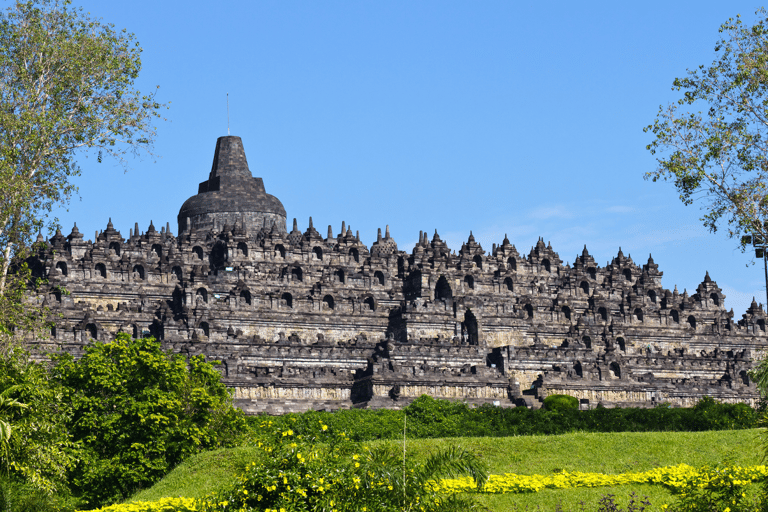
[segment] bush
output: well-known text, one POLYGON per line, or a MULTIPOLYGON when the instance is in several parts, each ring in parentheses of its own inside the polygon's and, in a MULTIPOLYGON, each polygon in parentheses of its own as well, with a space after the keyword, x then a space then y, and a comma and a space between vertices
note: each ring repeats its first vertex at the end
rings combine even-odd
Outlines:
POLYGON ((545 409, 551 411, 560 411, 570 409, 579 409, 579 400, 576 398, 568 395, 554 394, 549 396, 544 399, 543 404, 545 409))
POLYGON ((67 431, 67 426, 71 419, 70 410, 60 407, 64 390, 51 381, 46 367, 31 360, 28 353, 18 348, 0 354, 0 421, 6 429, 6 436, 0 443, 0 473, 11 479, 3 485, 3 489, 28 489, 18 482, 24 482, 46 494, 67 493, 66 481, 68 473, 74 466, 81 453, 79 444, 71 441, 67 431))
MULTIPOLYGON (((403 435, 403 415, 407 416, 407 437, 414 438, 542 435, 563 434, 573 432, 622 432, 699 431, 754 428, 758 427, 759 413, 747 405, 718 403, 710 398, 703 399, 698 406, 691 408, 658 407, 651 409, 632 408, 598 409, 581 411, 577 409, 535 410, 524 408, 502 408, 489 405, 472 408, 461 402, 453 402, 422 396, 400 411, 390 410, 344 410, 331 413, 314 411, 301 414, 292 414, 271 418, 275 425, 285 426, 305 435, 317 435, 319 420, 334 432, 346 432, 353 441, 365 441, 383 439, 401 439, 403 435)), ((256 416, 246 420, 257 426, 264 417, 256 416)))
POLYGON ((362 449, 342 432, 333 434, 323 422, 318 422, 318 435, 307 437, 299 435, 291 428, 275 428, 272 420, 264 420, 257 429, 257 446, 266 452, 260 464, 251 463, 237 481, 218 492, 198 502, 199 510, 206 512, 223 512, 229 510, 288 510, 292 512, 330 510, 342 512, 419 510, 425 512, 470 510, 474 507, 472 495, 442 494, 434 483, 439 477, 467 474, 474 480, 476 490, 481 488, 487 478, 486 471, 479 458, 472 453, 456 448, 451 448, 432 455, 423 464, 407 461, 400 445, 387 445, 372 449, 362 449))
POLYGON ((188 358, 163 351, 155 338, 131 339, 127 334, 119 334, 113 342, 88 345, 82 358, 76 360, 70 355, 57 356, 54 372, 64 391, 64 401, 71 411, 70 432, 75 441, 83 445, 80 462, 70 474, 70 483, 87 505, 94 506, 122 499, 139 489, 152 484, 185 458, 199 451, 233 445, 245 425, 242 413, 232 406, 230 392, 221 382, 219 372, 201 356, 188 358))
POLYGON ((0 512, 71 512, 75 510, 74 505, 65 499, 51 494, 29 483, 24 483, 12 478, 5 476, 0 476, 0 512))

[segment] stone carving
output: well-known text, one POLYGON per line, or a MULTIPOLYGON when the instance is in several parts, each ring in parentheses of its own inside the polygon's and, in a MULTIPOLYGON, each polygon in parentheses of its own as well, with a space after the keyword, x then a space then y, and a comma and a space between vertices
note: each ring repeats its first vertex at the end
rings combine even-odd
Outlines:
POLYGON ((236 401, 246 412, 280 412, 353 407, 401 407, 422 394, 480 403, 536 407, 548 393, 566 393, 580 398, 583 407, 619 405, 652 406, 660 401, 689 406, 706 394, 722 401, 755 403, 759 394, 747 374, 753 358, 766 347, 766 314, 755 301, 738 322, 724 306, 725 295, 707 273, 693 295, 662 288, 661 273, 651 257, 640 266, 622 252, 601 268, 586 249, 567 266, 551 246, 540 239, 527 255, 521 255, 506 237, 488 253, 471 235, 456 254, 435 232, 431 240, 423 231, 411 252, 401 251, 387 228, 368 249, 345 222, 336 236, 331 228, 323 238, 310 221, 302 233, 295 219, 290 233, 285 228, 285 211, 278 199, 266 193, 261 178, 252 178, 239 137, 219 138, 210 177, 180 209, 178 236, 166 225, 158 231, 152 223, 144 233, 136 225, 125 238, 110 223, 88 242, 75 226, 67 237, 58 232, 48 242, 39 237, 41 250, 29 261, 38 276, 48 278, 48 288, 29 298, 51 307, 57 321, 49 339, 35 341, 41 348, 81 353, 88 340, 110 341, 119 331, 156 336, 169 349, 187 354, 202 354, 222 362, 222 378, 235 392, 236 401))

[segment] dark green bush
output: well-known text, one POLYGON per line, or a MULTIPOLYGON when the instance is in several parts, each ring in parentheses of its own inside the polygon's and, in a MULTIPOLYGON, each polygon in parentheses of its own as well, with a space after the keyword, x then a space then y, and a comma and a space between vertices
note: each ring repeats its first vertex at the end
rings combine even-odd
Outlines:
MULTIPOLYGON (((665 431, 699 431, 756 428, 758 424, 758 412, 744 404, 724 404, 707 398, 694 408, 655 407, 651 409, 629 408, 605 408, 581 411, 577 409, 556 410, 517 408, 501 408, 488 405, 472 408, 463 403, 439 400, 423 396, 402 410, 349 410, 333 412, 310 412, 271 418, 276 424, 290 426, 299 433, 316 436, 320 419, 334 432, 345 432, 355 441, 403 438, 403 415, 407 416, 407 434, 409 438, 462 437, 564 434, 574 432, 642 432, 665 431)), ((262 418, 255 417, 248 420, 258 424, 262 418)))
POLYGON ((578 409, 579 405, 579 400, 576 398, 569 395, 558 394, 554 394, 544 398, 543 404, 545 409, 551 411, 560 411, 570 409, 578 409))
POLYGON ((71 412, 69 428, 72 439, 83 447, 79 464, 69 474, 70 485, 88 506, 94 506, 124 498, 141 488, 152 484, 187 457, 202 450, 233 445, 245 426, 242 413, 232 406, 229 390, 221 383, 220 374, 201 356, 189 358, 163 351, 155 338, 133 339, 123 333, 110 343, 94 343, 88 346, 82 358, 76 360, 70 355, 58 356, 54 374, 64 390, 63 401, 71 412))

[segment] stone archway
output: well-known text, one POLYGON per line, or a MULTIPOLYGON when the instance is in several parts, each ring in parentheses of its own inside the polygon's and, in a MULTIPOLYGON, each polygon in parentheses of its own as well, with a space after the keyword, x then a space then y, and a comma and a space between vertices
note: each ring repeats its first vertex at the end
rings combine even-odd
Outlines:
POLYGON ((479 325, 476 317, 470 309, 467 309, 464 316, 464 319, 462 323, 462 336, 466 343, 470 345, 479 345, 479 325))

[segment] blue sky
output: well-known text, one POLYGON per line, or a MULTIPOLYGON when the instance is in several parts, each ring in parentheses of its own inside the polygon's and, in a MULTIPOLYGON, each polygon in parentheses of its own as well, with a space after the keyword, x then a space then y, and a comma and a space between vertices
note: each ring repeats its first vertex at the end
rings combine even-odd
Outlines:
POLYGON ((209 174, 216 138, 227 134, 226 96, 229 92, 231 134, 242 136, 252 173, 263 178, 267 191, 277 196, 304 231, 310 214, 321 233, 346 221, 368 245, 387 223, 400 249, 411 250, 421 230, 438 233, 457 251, 471 230, 487 252, 506 235, 525 255, 540 236, 571 264, 585 244, 601 266, 614 257, 620 247, 642 265, 651 253, 664 273, 664 287, 694 290, 707 270, 728 296, 725 303, 740 318, 753 296, 765 303, 764 270, 722 233, 711 234, 701 226, 699 205, 683 207, 672 184, 644 182, 643 174, 656 166, 646 147, 652 138, 641 129, 653 121, 660 105, 676 100, 670 83, 688 69, 713 62, 719 25, 737 13, 752 21, 758 5, 739 1, 615 2, 296 1, 156 2, 73 1, 95 16, 135 33, 144 50, 139 88, 148 91, 159 85, 158 100, 171 103, 167 122, 158 123, 157 158, 133 159, 127 172, 113 162, 97 164, 93 158, 81 159, 80 196, 57 214, 66 235, 75 221, 88 239, 111 219, 125 237, 136 221, 144 231, 151 220, 159 227, 169 221, 175 234, 178 209, 209 174))

